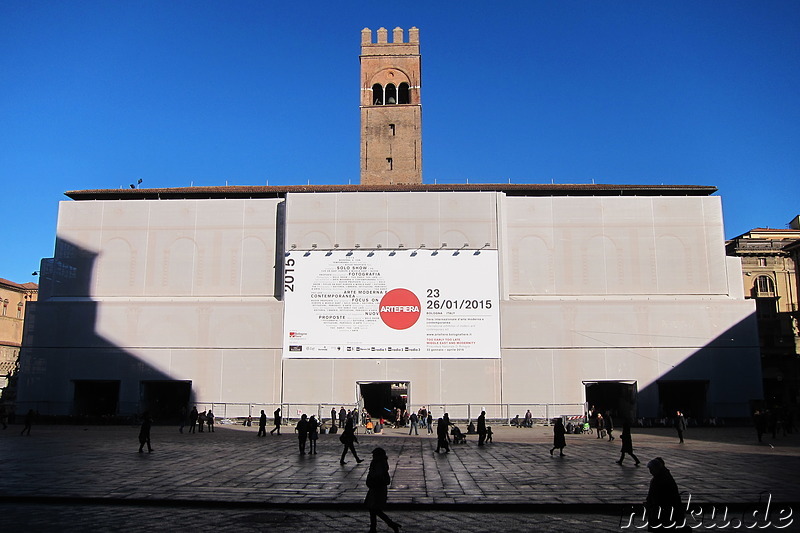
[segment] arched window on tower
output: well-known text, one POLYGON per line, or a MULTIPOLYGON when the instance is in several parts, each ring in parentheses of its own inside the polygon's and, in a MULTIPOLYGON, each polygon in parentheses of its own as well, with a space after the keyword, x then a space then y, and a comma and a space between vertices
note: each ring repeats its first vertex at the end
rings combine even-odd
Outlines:
POLYGON ((397 92, 396 88, 394 84, 387 84, 385 96, 386 96, 386 105, 393 105, 397 104, 397 92))
POLYGON ((374 84, 372 88, 373 98, 373 105, 383 105, 384 101, 384 94, 383 87, 379 84, 374 84))
POLYGON ((409 85, 404 82, 399 85, 398 90, 398 104, 410 104, 409 85))

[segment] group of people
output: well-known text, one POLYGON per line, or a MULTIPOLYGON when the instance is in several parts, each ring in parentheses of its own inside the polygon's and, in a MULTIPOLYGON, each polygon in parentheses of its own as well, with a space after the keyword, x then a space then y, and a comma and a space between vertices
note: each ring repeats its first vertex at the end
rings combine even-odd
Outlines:
POLYGON ((796 429, 794 421, 795 417, 793 411, 787 408, 773 407, 754 411, 753 420, 757 433, 758 442, 763 442, 762 438, 764 434, 771 434, 772 439, 777 439, 779 432, 784 436, 792 433, 796 429))
POLYGON ((524 420, 520 420, 520 416, 516 415, 510 422, 511 426, 518 427, 532 428, 534 424, 533 420, 533 416, 529 408, 524 416, 524 420))
POLYGON ((200 412, 199 413, 196 406, 194 406, 188 415, 188 419, 182 413, 181 418, 181 424, 179 427, 179 432, 182 433, 187 421, 189 426, 188 431, 190 433, 205 432, 204 427, 207 427, 208 432, 214 432, 215 420, 215 415, 211 409, 200 412))
MULTIPOLYGON (((279 407, 273 412, 273 422, 274 428, 270 431, 270 435, 274 435, 277 431, 277 436, 281 435, 280 431, 282 423, 282 419, 281 408, 279 407)), ((261 410, 259 421, 259 428, 257 436, 259 437, 266 436, 266 430, 267 416, 264 410, 261 410)))

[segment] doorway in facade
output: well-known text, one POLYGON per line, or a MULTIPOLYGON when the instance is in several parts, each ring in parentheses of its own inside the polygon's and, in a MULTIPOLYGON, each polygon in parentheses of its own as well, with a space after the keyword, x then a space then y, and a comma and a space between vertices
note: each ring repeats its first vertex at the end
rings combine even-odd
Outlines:
POLYGON ((590 409, 593 405, 599 413, 610 412, 616 425, 620 425, 626 420, 632 422, 636 419, 637 411, 637 398, 638 390, 636 381, 584 381, 586 396, 586 403, 590 409))
POLYGON ((406 409, 408 402, 408 394, 410 382, 359 382, 360 403, 372 418, 378 418, 382 417, 391 421, 395 421, 395 409, 399 408, 401 412, 406 409))
POLYGON ((117 414, 119 400, 120 380, 74 380, 74 414, 78 416, 113 416, 117 414))
POLYGON ((178 422, 181 418, 183 408, 187 407, 190 400, 191 390, 191 381, 157 380, 159 381, 142 381, 140 390, 142 411, 147 410, 156 423, 167 423, 178 422))
POLYGON ((669 418, 676 416, 676 411, 680 410, 685 416, 700 419, 706 416, 707 393, 709 382, 705 380, 662 380, 657 382, 659 395, 659 407, 662 416, 669 418))

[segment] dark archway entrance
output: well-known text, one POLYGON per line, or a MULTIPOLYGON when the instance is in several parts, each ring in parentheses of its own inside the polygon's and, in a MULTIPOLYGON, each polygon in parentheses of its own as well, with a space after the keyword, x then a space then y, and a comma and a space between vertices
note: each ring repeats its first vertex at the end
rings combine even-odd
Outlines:
POLYGON ((158 381, 142 381, 140 390, 141 396, 141 411, 148 411, 156 423, 167 423, 178 422, 181 417, 181 410, 187 406, 190 400, 191 390, 191 381, 179 381, 162 380, 158 381))
POLYGON ((388 420, 395 421, 394 411, 396 407, 402 411, 406 409, 408 401, 409 382, 359 382, 360 403, 367 411, 372 418, 377 418, 382 417, 388 420))
POLYGON ((584 381, 586 396, 586 402, 589 407, 595 406, 596 410, 604 414, 610 412, 614 421, 615 425, 620 425, 626 420, 633 422, 637 416, 637 398, 638 390, 636 381, 584 381))
POLYGON ((74 380, 74 414, 77 416, 99 416, 99 417, 116 415, 118 410, 120 384, 120 380, 74 380))

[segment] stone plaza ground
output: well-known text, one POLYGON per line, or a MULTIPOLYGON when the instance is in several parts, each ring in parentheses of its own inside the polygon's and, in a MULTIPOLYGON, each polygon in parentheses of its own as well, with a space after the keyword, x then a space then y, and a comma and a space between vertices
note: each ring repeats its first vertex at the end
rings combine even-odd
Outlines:
MULTIPOLYGON (((20 424, 0 432, 0 528, 4 531, 147 531, 202 527, 223 531, 367 531, 369 522, 363 506, 368 462, 339 464, 341 446, 337 435, 320 435, 318 455, 300 455, 292 428, 284 427, 282 436, 256 437, 257 427, 217 424, 215 433, 189 434, 169 425, 152 428, 153 453, 138 454, 137 426, 34 426, 30 437, 20 435, 20 424)), ((644 465, 636 467, 628 457, 622 466, 616 465, 621 441, 598 440, 595 435, 568 435, 564 458, 549 456, 553 430, 545 425, 527 429, 494 426, 494 443, 478 448, 475 435, 446 454, 435 454, 436 440, 420 429, 420 436, 408 436, 408 429, 389 429, 382 435, 359 435, 358 453, 368 461, 377 444, 387 449, 392 477, 387 513, 403 525, 403 532, 580 531, 609 531, 634 530, 643 523, 629 518, 646 496, 650 475, 644 465)), ((800 437, 796 434, 757 442, 753 428, 689 428, 685 444, 679 444, 673 429, 633 429, 634 451, 644 463, 657 455, 664 458, 686 500, 705 513, 699 527, 734 531, 752 525, 762 530, 800 531, 800 521, 785 514, 800 508, 800 437), (771 525, 763 518, 768 501, 771 525)))

